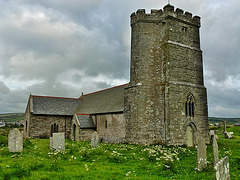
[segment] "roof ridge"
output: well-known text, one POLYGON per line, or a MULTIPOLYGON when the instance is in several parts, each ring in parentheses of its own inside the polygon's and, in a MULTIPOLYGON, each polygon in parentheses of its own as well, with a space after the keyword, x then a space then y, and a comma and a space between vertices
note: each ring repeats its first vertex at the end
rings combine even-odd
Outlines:
POLYGON ((38 97, 47 98, 52 98, 63 99, 67 99, 78 100, 82 100, 79 98, 73 98, 63 97, 49 96, 33 95, 30 96, 34 97, 38 97))
POLYGON ((88 114, 76 113, 76 115, 91 115, 89 114, 88 114))
POLYGON ((87 94, 83 94, 80 98, 83 96, 85 96, 98 93, 112 89, 123 86, 127 85, 129 83, 126 83, 124 84, 112 87, 105 89, 104 89, 90 93, 87 94))

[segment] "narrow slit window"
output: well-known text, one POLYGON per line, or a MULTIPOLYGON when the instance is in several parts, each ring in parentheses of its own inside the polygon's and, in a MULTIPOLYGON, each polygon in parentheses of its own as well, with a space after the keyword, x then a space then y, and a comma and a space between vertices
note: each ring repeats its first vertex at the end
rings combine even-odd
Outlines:
POLYGON ((192 102, 192 117, 194 117, 194 102, 192 102))
POLYGON ((107 120, 105 120, 105 129, 107 129, 107 120))

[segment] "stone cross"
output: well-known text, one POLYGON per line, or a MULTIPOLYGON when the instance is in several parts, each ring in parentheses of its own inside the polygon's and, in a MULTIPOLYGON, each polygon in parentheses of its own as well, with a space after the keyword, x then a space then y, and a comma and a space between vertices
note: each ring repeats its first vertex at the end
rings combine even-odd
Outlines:
POLYGON ((214 168, 215 172, 215 179, 218 180, 230 180, 229 167, 229 159, 227 156, 225 157, 216 164, 214 168))
POLYGON ((226 127, 226 120, 224 118, 223 123, 224 127, 223 134, 225 134, 227 132, 226 127))
POLYGON ((65 149, 65 134, 63 133, 53 133, 52 142, 52 148, 58 151, 64 151, 65 149))
POLYGON ((23 150, 23 135, 22 131, 21 133, 19 129, 15 128, 11 130, 10 131, 8 137, 8 146, 9 152, 22 152, 23 150))
POLYGON ((207 146, 205 144, 205 139, 203 137, 199 137, 198 139, 197 150, 197 169, 198 171, 202 171, 203 169, 207 167, 207 146))
POLYGON ((97 132, 95 130, 92 134, 91 141, 91 147, 97 147, 99 143, 99 136, 97 132))
POLYGON ((232 136, 228 131, 227 133, 226 126, 226 120, 223 120, 224 129, 222 135, 225 135, 225 138, 229 138, 228 139, 232 138, 232 136))
POLYGON ((215 134, 212 138, 212 146, 213 150, 214 164, 215 166, 219 161, 219 157, 218 146, 217 142, 218 136, 216 135, 215 134))

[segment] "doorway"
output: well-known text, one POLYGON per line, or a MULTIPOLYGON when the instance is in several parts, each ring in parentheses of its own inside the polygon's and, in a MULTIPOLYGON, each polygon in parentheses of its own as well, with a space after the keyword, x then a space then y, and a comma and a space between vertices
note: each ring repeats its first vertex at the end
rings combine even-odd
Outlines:
POLYGON ((193 139, 194 141, 193 134, 193 130, 191 126, 187 126, 186 132, 187 140, 187 146, 189 147, 193 147, 194 145, 193 139))

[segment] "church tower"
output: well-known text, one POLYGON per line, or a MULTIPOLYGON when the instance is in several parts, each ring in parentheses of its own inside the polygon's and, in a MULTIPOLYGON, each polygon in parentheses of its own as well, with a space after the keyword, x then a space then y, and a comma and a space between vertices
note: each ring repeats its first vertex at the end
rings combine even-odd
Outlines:
POLYGON ((204 85, 203 75, 202 52, 200 48, 200 39, 199 35, 200 21, 200 17, 196 16, 192 17, 192 14, 179 9, 174 10, 173 6, 168 4, 161 10, 152 10, 150 14, 146 14, 144 9, 140 9, 131 15, 131 59, 130 82, 128 86, 125 90, 125 108, 124 113, 126 121, 126 141, 129 143, 143 144, 186 145, 191 146, 195 145, 198 137, 204 137, 208 143, 208 114, 206 89, 204 85))

